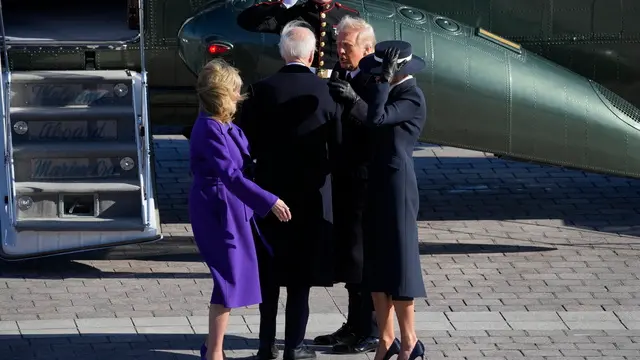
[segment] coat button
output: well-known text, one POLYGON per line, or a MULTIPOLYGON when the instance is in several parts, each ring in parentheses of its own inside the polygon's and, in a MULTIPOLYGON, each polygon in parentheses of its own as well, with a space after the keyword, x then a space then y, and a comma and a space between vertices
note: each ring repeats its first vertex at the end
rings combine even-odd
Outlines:
POLYGON ((319 66, 323 66, 324 65, 324 61, 320 61, 319 64, 319 66))
POLYGON ((320 17, 324 19, 325 17, 326 19, 326 14, 325 13, 321 13, 320 16, 320 17))
POLYGON ((322 47, 326 46, 325 45, 325 42, 321 42, 320 45, 322 47))
POLYGON ((326 36, 326 32, 322 31, 324 32, 321 32, 320 36, 322 37, 326 36))
POLYGON ((323 57, 324 56, 324 52, 321 51, 319 54, 319 57, 323 57))
POLYGON ((322 22, 321 25, 321 27, 326 27, 327 23, 326 22, 322 22))

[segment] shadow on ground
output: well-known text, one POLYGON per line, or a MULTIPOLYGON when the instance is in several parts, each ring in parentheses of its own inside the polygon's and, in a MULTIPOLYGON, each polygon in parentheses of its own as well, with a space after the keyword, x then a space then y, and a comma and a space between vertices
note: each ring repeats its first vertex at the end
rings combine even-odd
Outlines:
MULTIPOLYGON (((98 328, 95 333, 79 335, 75 334, 47 335, 0 335, 0 350, 2 354, 2 360, 21 360, 66 359, 77 358, 85 360, 112 360, 116 359, 147 360, 195 360, 200 359, 199 350, 206 336, 198 334, 178 334, 164 333, 134 334, 100 333, 98 328)), ((257 338, 247 338, 239 335, 227 334, 225 338, 225 353, 228 359, 253 359, 259 345, 257 338)), ((311 347, 322 354, 329 348, 321 347, 311 347)), ((282 341, 277 341, 279 348, 283 347, 282 341)))
POLYGON ((560 219, 566 227, 634 236, 640 235, 640 180, 596 174, 562 168, 482 156, 478 153, 452 149, 444 150, 436 146, 424 146, 414 159, 421 197, 419 221, 440 220, 495 220, 499 221, 560 219), (456 152, 467 156, 455 157, 456 152), (467 157, 476 153, 477 157, 467 157))
MULTIPOLYGON (((176 247, 171 246, 172 239, 167 239, 165 244, 149 245, 141 245, 136 252, 123 252, 118 248, 110 250, 89 252, 82 254, 75 254, 17 262, 0 262, 0 278, 60 279, 82 278, 125 279, 133 278, 138 279, 169 279, 174 278, 207 279, 211 278, 209 272, 146 272, 131 271, 105 272, 90 264, 91 260, 119 260, 142 261, 171 262, 201 262, 202 258, 194 245, 185 250, 186 246, 176 247), (154 251, 155 246, 162 248, 163 252, 154 251), (147 251, 146 247, 154 246, 147 251)), ((552 247, 525 246, 490 244, 434 243, 420 243, 420 254, 425 255, 510 253, 527 252, 536 252, 556 250, 552 247)))
MULTIPOLYGON (((414 157, 421 197, 420 220, 534 220, 559 219, 568 227, 635 236, 640 235, 640 180, 596 174, 562 168, 502 159, 476 152, 442 147, 428 144, 420 144, 414 157)), ((187 193, 190 182, 188 170, 188 143, 186 139, 170 140, 159 139, 155 141, 158 196, 161 219, 166 224, 188 222, 187 205, 187 193)))
POLYGON ((477 254, 506 253, 535 252, 539 252, 556 250, 555 247, 526 246, 491 244, 475 244, 453 243, 439 243, 420 242, 420 255, 432 255, 477 254))

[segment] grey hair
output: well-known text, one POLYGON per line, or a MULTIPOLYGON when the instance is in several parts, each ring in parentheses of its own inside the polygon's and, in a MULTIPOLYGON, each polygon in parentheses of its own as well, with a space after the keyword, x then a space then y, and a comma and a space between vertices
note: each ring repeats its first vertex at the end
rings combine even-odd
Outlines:
POLYGON ((342 19, 337 26, 337 32, 339 33, 351 31, 357 31, 358 33, 356 40, 357 44, 361 46, 367 46, 373 48, 376 43, 376 39, 374 30, 372 26, 362 18, 345 15, 342 19))
POLYGON ((279 48, 281 57, 286 60, 298 58, 299 59, 303 59, 312 56, 316 49, 316 39, 315 35, 311 29, 310 25, 306 22, 298 20, 294 20, 285 25, 281 33, 281 38, 279 44, 279 48), (302 32, 294 31, 298 29, 302 29, 302 32))

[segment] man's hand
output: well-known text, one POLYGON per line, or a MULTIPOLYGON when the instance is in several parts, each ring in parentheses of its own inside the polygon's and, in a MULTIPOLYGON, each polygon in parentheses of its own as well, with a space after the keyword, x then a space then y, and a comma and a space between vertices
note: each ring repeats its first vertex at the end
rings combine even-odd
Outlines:
POLYGON ((358 96, 351 86, 349 82, 332 77, 328 84, 330 94, 336 101, 345 103, 352 104, 358 101, 359 97, 358 96))
POLYGON ((398 60, 400 52, 398 48, 392 47, 386 50, 383 58, 382 65, 382 72, 380 78, 381 82, 390 82, 394 76, 397 72, 404 64, 398 66, 398 60))

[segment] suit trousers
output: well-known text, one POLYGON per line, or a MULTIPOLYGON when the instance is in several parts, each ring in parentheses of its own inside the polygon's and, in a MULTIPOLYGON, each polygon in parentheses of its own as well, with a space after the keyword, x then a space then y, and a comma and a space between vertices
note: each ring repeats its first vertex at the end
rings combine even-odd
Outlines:
MULTIPOLYGON (((309 302, 310 286, 286 286, 287 298, 285 310, 285 350, 290 349, 294 349, 302 345, 305 336, 309 315, 309 302)), ((260 348, 268 350, 275 343, 276 329, 276 318, 278 310, 279 301, 280 287, 272 284, 265 284, 262 288, 262 302, 259 306, 260 318, 259 338, 260 348)))
POLYGON ((379 330, 375 316, 371 294, 363 289, 362 285, 357 283, 347 283, 345 286, 348 292, 348 309, 347 324, 354 329, 356 336, 369 337, 379 337, 379 330))

